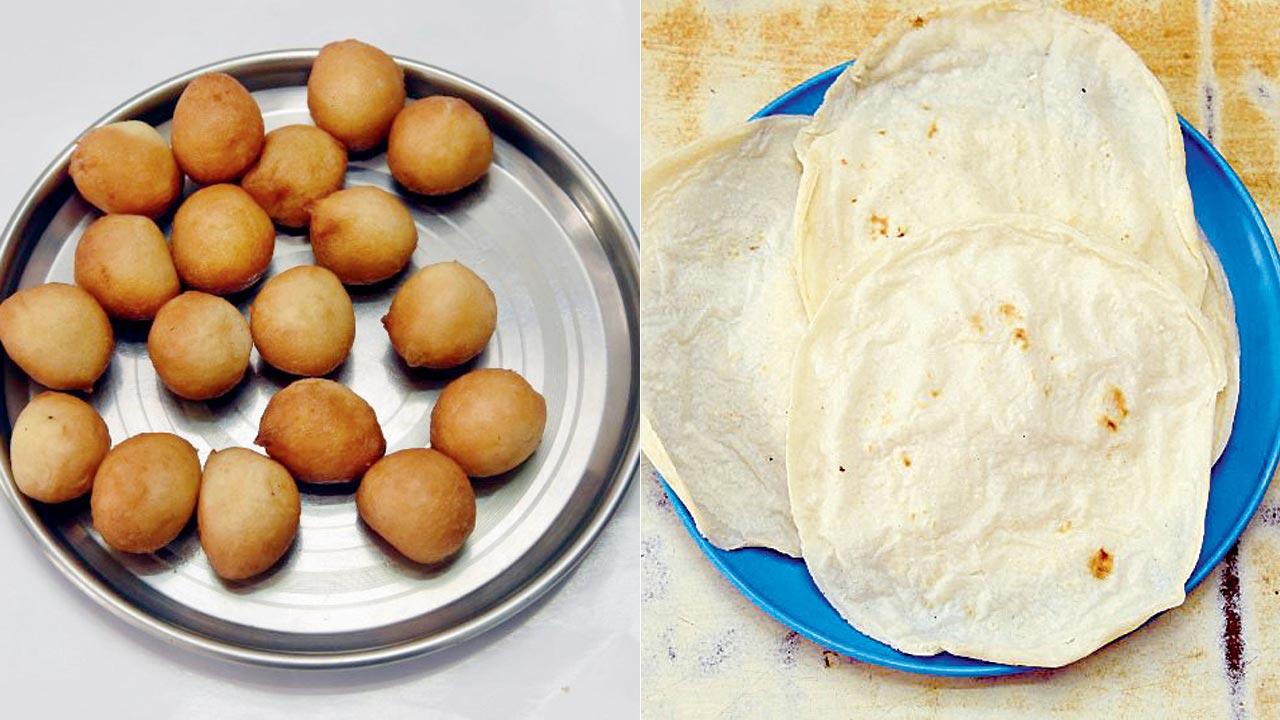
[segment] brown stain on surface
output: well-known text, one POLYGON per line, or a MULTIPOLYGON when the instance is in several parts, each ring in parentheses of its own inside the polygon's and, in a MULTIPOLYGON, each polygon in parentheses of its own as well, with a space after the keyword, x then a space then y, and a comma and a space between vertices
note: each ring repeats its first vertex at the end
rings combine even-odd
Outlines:
POLYGON ((1107 410, 1099 418, 1099 424, 1112 433, 1118 431, 1121 421, 1128 417, 1129 411, 1124 393, 1117 387, 1113 386, 1104 394, 1104 404, 1107 410))
POLYGON ((1013 342, 1019 346, 1024 351, 1028 350, 1030 345, 1026 330, 1023 328, 1019 327, 1013 329, 1012 334, 1013 342))
POLYGON ((998 308, 999 315, 1007 322, 1013 323, 1024 318, 1021 313, 1013 303, 1002 303, 998 308))
POLYGON ((1114 566, 1114 557, 1104 548, 1099 548, 1097 552, 1092 555, 1089 562, 1089 568, 1091 573, 1096 579, 1100 580, 1104 579, 1110 575, 1114 566))
POLYGON ((1119 419, 1123 419, 1127 417, 1129 413, 1125 397, 1121 389, 1117 387, 1112 387, 1108 392, 1107 397, 1115 414, 1119 419))
POLYGON ((983 334, 985 330, 982 318, 979 314, 970 315, 969 321, 972 328, 979 334, 983 334))
POLYGON ((869 221, 872 226, 874 233, 883 236, 888 236, 888 219, 873 213, 870 216, 869 221))
POLYGON ((937 123, 935 119, 930 125, 927 132, 927 137, 931 139, 935 137, 937 133, 938 129, 937 123))
MULTIPOLYGON (((701 133, 699 115, 692 106, 700 104, 704 93, 705 62, 701 48, 705 47, 713 32, 712 21, 695 0, 686 0, 668 9, 643 15, 641 44, 645 61, 652 62, 652 69, 645 68, 643 91, 649 91, 652 85, 661 86, 660 96, 664 107, 678 109, 672 113, 662 113, 663 122, 675 121, 673 146, 691 142, 701 133)), ((647 126, 656 119, 654 103, 647 101, 642 109, 642 122, 647 126)))

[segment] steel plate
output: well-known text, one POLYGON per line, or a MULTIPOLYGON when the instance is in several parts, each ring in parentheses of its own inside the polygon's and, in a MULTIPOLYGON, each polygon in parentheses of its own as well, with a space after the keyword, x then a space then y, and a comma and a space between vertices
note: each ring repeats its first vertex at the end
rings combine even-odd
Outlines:
MULTIPOLYGON (((495 166, 478 186, 441 201, 407 195, 392 182, 383 155, 353 155, 346 185, 374 185, 402 194, 421 232, 411 268, 455 258, 485 277, 497 296, 500 322, 484 355, 452 373, 412 371, 398 360, 379 321, 404 274, 372 289, 351 289, 358 322, 352 357, 330 376, 371 402, 392 450, 428 445, 428 414, 442 385, 473 367, 506 367, 522 373, 548 400, 545 440, 530 461, 503 477, 476 482, 477 527, 460 555, 445 567, 424 569, 399 556, 358 521, 352 485, 303 488, 299 538, 282 562, 254 583, 224 583, 211 572, 192 527, 155 555, 133 556, 108 550, 91 528, 87 500, 54 507, 31 502, 18 493, 3 454, 4 493, 61 571, 98 602, 134 624, 194 647, 233 659, 296 667, 356 666, 401 658, 460 642, 512 616, 560 579, 582 557, 622 497, 638 463, 635 410, 638 389, 637 240, 618 206, 586 163, 552 131, 509 100, 464 78, 401 58, 410 98, 439 92, 464 97, 484 114, 495 134, 495 166)), ((117 354, 89 399, 103 415, 116 442, 145 431, 174 431, 194 443, 203 459, 214 449, 252 445, 260 415, 271 395, 293 379, 266 366, 254 352, 249 378, 227 396, 208 403, 185 402, 163 389, 146 355, 146 327, 117 324, 117 354)), ((34 184, 0 239, 4 294, 47 281, 71 282, 76 239, 98 213, 77 195, 66 171, 70 145, 34 184)), ((188 80, 208 70, 231 73, 252 90, 268 128, 308 122, 305 82, 315 49, 254 55, 220 62, 168 80, 122 104, 97 123, 142 118, 165 134, 175 101, 188 80)), ((5 443, 19 411, 39 388, 6 359, 4 373, 5 443)), ((314 261, 305 235, 280 232, 269 274, 314 261)), ((230 298, 246 311, 257 287, 230 298)))

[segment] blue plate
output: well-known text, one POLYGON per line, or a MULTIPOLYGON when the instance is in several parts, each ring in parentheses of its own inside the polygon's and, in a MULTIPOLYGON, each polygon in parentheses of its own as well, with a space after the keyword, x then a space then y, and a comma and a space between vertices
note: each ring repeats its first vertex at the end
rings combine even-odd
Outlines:
MULTIPOLYGON (((1236 541, 1259 504, 1275 470, 1280 449, 1280 371, 1274 360, 1280 355, 1280 265, 1272 238, 1252 198, 1230 166, 1203 136, 1180 117, 1187 160, 1187 172, 1198 221, 1222 261, 1234 297, 1241 344, 1241 388, 1234 430, 1225 452, 1213 468, 1202 550, 1186 586, 1188 592, 1203 580, 1236 541)), ((942 654, 934 656, 907 656, 856 631, 828 604, 810 578, 802 561, 765 549, 719 550, 702 538, 683 504, 664 482, 664 487, 684 525, 716 568, 751 601, 780 622, 822 646, 866 662, 911 672, 949 676, 997 676, 1023 672, 1031 668, 1002 665, 942 654)), ((779 114, 811 115, 820 104, 825 92, 845 66, 838 66, 806 81, 765 106, 755 117, 779 114)))

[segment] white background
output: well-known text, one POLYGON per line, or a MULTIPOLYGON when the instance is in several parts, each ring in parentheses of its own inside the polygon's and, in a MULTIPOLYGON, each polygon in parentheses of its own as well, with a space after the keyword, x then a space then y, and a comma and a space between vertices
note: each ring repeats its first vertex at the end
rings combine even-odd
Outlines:
MULTIPOLYGON (((432 655, 380 668, 348 671, 286 671, 239 665, 198 655, 135 630, 86 598, 56 571, 7 505, 0 517, 0 716, 172 718, 316 718, 633 717, 639 709, 639 504, 635 487, 582 565, 559 587, 517 618, 473 641, 432 655)), ((56 2, 27 0, 7 6, 0 24, 0 169, 0 211, 6 219, 37 174, 77 134, 116 104, 159 81, 209 62, 256 51, 317 46, 353 36, 391 52, 449 69, 497 90, 546 122, 579 151, 604 179, 634 221, 638 220, 639 152, 639 8, 630 0, 557 0, 553 2, 439 2, 431 0, 316 2, 56 2)))

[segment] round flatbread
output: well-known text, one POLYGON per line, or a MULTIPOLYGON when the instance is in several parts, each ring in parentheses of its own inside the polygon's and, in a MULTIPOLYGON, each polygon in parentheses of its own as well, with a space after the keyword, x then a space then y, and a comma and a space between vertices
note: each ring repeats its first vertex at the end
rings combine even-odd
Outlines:
POLYGON ((1209 483, 1215 398, 1226 379, 1220 351, 1200 312, 1169 282, 1133 257, 1037 216, 1002 216, 928 234, 851 272, 829 295, 796 353, 787 452, 790 495, 806 563, 820 590, 855 628, 906 653, 928 655, 942 651, 995 662, 1056 667, 1078 659, 1184 599, 1183 588, 1200 551, 1209 483))
POLYGON ((797 202, 797 269, 803 297, 810 316, 845 272, 867 263, 882 250, 911 242, 939 225, 963 222, 994 213, 1031 213, 1063 222, 1150 265, 1207 315, 1230 379, 1217 403, 1215 457, 1225 447, 1234 417, 1238 388, 1238 337, 1226 287, 1199 236, 1185 172, 1185 156, 1177 118, 1164 89, 1133 50, 1110 29, 1043 3, 984 0, 909 15, 893 21, 830 88, 811 125, 800 133, 796 145, 804 169, 797 202))
POLYGON ((657 163, 643 174, 642 287, 641 435, 645 452, 688 508, 703 536, 720 548, 763 546, 798 556, 800 546, 790 515, 784 460, 791 356, 807 324, 792 267, 794 251, 790 226, 799 171, 793 148, 796 133, 808 118, 776 117, 754 121, 693 145, 657 163))

